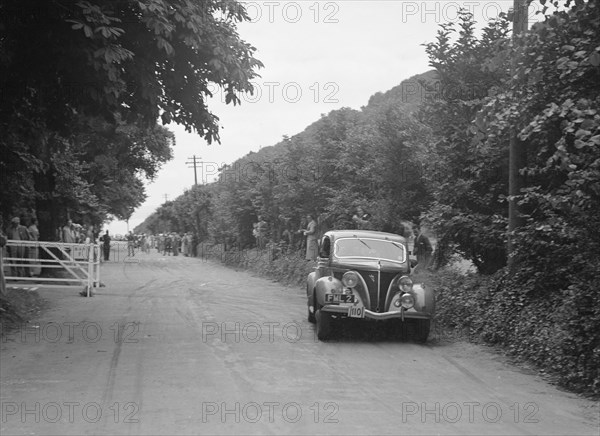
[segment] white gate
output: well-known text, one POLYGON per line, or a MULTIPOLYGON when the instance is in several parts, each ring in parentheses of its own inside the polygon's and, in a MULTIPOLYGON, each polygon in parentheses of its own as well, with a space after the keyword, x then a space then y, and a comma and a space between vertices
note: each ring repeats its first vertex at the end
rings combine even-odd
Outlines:
POLYGON ((6 256, 3 263, 8 272, 5 277, 7 285, 17 283, 30 282, 45 287, 63 287, 67 285, 85 285, 87 296, 91 296, 92 287, 98 287, 100 283, 100 246, 96 244, 83 244, 37 241, 8 240, 6 246, 6 256), (31 277, 32 270, 39 267, 43 269, 51 268, 66 271, 66 277, 31 277), (48 255, 41 258, 42 251, 48 255))

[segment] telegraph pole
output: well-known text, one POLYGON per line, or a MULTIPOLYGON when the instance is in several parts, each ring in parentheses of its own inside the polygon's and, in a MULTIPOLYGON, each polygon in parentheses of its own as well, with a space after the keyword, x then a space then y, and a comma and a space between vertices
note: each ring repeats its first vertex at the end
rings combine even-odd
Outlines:
MULTIPOLYGON (((519 195, 524 184, 523 177, 518 171, 527 165, 527 158, 525 144, 518 139, 516 127, 512 127, 510 131, 508 185, 509 194, 508 227, 508 243, 507 247, 508 259, 507 263, 510 272, 514 270, 515 260, 512 256, 514 249, 512 232, 522 225, 523 220, 519 212, 519 208, 515 196, 519 195)), ((516 47, 517 37, 522 33, 526 32, 528 28, 528 0, 513 0, 513 32, 512 37, 513 43, 513 47, 516 47)), ((514 88, 517 83, 515 76, 517 65, 517 61, 516 54, 513 54, 511 65, 511 80, 514 88)))
POLYGON ((168 194, 164 194, 165 203, 168 202, 168 194))
POLYGON ((196 157, 194 154, 193 157, 187 159, 189 160, 185 163, 191 168, 192 166, 194 169, 194 175, 195 185, 197 185, 197 162, 199 165, 200 161, 200 157, 196 157))

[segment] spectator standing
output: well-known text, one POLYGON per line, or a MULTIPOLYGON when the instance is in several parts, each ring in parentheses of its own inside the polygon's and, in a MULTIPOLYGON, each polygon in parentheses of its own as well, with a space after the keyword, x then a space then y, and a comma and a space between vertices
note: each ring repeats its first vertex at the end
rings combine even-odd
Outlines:
POLYGON ((134 257, 135 255, 135 237, 132 231, 129 231, 126 237, 127 244, 128 250, 128 257, 134 257))
POLYGON ((268 224, 264 220, 260 214, 257 218, 258 218, 258 222, 254 223, 253 235, 255 236, 256 240, 256 244, 258 249, 263 249, 265 245, 268 224))
POLYGON ((413 237, 414 233, 413 224, 407 221, 401 221, 398 225, 396 233, 406 238, 407 242, 413 237))
POLYGON ((73 231, 75 238, 75 242, 79 244, 79 243, 83 243, 85 242, 85 238, 82 225, 74 222, 73 227, 73 231))
POLYGON ((143 233, 140 237, 140 242, 139 240, 140 246, 140 248, 143 253, 147 253, 148 251, 148 244, 147 237, 145 233, 143 233))
POLYGON ((179 234, 174 232, 172 235, 172 248, 173 256, 178 256, 179 254, 181 243, 181 239, 179 234))
POLYGON ((191 236, 189 233, 185 233, 182 239, 182 252, 185 257, 189 257, 190 255, 191 241, 191 236))
MULTIPOLYGON (((39 248, 36 244, 36 246, 29 247, 29 258, 31 259, 31 263, 30 272, 31 276, 39 277, 41 274, 41 265, 39 261, 39 248)), ((30 224, 27 229, 29 234, 30 241, 39 241, 39 230, 37 226, 37 220, 34 216, 30 220, 30 224)))
POLYGON ((72 220, 68 219, 66 224, 63 227, 61 233, 61 239, 63 243, 71 244, 76 243, 76 238, 73 226, 73 224, 72 220))
POLYGON ((317 231, 317 224, 315 220, 314 215, 310 214, 306 216, 308 224, 306 229, 301 230, 306 237, 306 251, 305 260, 316 260, 318 252, 317 231))
MULTIPOLYGON (((11 221, 11 225, 8 231, 8 239, 16 241, 24 241, 29 240, 29 234, 26 227, 20 224, 20 217, 14 217, 11 221)), ((27 261, 23 260, 28 257, 28 252, 27 247, 19 244, 15 246, 8 246, 8 255, 12 258, 17 258, 17 260, 13 260, 11 263, 23 264, 27 261)), ((20 277, 25 277, 29 276, 29 269, 23 266, 14 266, 11 270, 13 276, 20 277)))
POLYGON ((165 237, 163 234, 159 234, 157 238, 157 249, 159 254, 162 253, 164 254, 164 245, 165 237))
POLYGON ((164 244, 164 248, 163 255, 171 255, 172 245, 172 239, 171 235, 167 233, 168 234, 165 234, 164 244))
MULTIPOLYGON (((299 251, 305 250, 306 248, 306 238, 302 237, 298 238, 296 249, 299 251)), ((309 222, 305 219, 307 218, 302 218, 300 222, 300 224, 301 230, 299 230, 295 233, 303 233, 302 229, 307 227, 309 222)))
POLYGON ((417 258, 417 265, 414 272, 423 271, 427 270, 431 262, 433 249, 431 243, 429 239, 419 228, 420 227, 415 227, 414 230, 415 238, 414 242, 413 253, 417 258))
POLYGON ((95 243, 94 231, 94 227, 91 225, 90 225, 85 228, 85 238, 84 242, 87 244, 91 244, 95 243))
POLYGON ((357 207, 355 214, 353 215, 352 219, 356 226, 356 229, 360 229, 364 230, 366 229, 370 229, 370 220, 371 216, 367 213, 365 213, 361 207, 357 207))
POLYGON ((111 238, 107 229, 105 233, 100 239, 102 242, 103 253, 104 257, 104 261, 109 261, 111 245, 111 238))
POLYGON ((150 252, 151 249, 155 249, 156 248, 155 244, 156 240, 155 236, 152 234, 148 234, 147 237, 148 252, 150 252))

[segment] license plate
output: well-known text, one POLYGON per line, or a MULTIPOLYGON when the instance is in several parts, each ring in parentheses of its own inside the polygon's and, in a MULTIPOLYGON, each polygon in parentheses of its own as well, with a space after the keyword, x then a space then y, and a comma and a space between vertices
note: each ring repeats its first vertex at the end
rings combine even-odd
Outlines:
POLYGON ((348 317, 355 318, 364 318, 365 316, 365 308, 361 306, 354 306, 349 308, 348 313, 348 317))
POLYGON ((326 294, 325 297, 325 301, 329 303, 354 303, 355 301, 355 296, 352 294, 326 294))

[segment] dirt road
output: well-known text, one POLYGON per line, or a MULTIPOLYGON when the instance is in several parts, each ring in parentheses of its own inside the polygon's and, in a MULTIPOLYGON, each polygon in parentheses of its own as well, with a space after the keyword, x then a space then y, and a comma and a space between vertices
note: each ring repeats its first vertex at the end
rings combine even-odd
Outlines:
POLYGON ((598 434, 597 404, 557 390, 537 377, 506 364, 504 359, 477 346, 436 340, 425 346, 388 335, 376 335, 368 329, 353 327, 336 342, 318 343, 312 325, 305 320, 306 309, 303 289, 290 288, 209 262, 181 257, 163 257, 155 254, 139 255, 139 263, 104 263, 101 278, 106 285, 92 298, 80 298, 74 290, 42 290, 52 306, 39 320, 7 335, 0 345, 0 434, 373 434, 556 434, 598 434))

